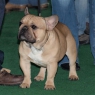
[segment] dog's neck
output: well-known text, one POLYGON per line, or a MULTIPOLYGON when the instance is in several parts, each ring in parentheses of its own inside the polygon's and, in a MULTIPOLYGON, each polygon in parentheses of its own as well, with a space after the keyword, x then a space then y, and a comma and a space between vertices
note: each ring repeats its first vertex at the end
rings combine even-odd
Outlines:
POLYGON ((44 41, 39 42, 39 41, 35 43, 31 44, 33 43, 29 43, 27 42, 29 48, 31 48, 33 45, 36 49, 41 50, 42 50, 42 49, 47 42, 49 38, 49 34, 47 33, 43 40, 44 41))
POLYGON ((43 40, 44 41, 38 42, 37 42, 33 44, 34 46, 35 47, 40 50, 42 49, 48 40, 49 36, 48 33, 47 33, 43 40))

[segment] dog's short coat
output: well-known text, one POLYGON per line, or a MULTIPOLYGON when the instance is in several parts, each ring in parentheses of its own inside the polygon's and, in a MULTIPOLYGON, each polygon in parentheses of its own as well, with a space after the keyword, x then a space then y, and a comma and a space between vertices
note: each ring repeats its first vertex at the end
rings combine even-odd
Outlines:
POLYGON ((19 85, 23 88, 29 88, 31 83, 30 63, 31 62, 36 63, 34 64, 41 66, 40 72, 39 73, 35 78, 35 80, 40 81, 40 80, 44 80, 45 76, 45 72, 47 68, 47 79, 45 85, 45 89, 54 89, 55 87, 54 82, 54 78, 57 71, 58 63, 65 55, 65 54, 68 56, 70 64, 69 79, 72 80, 77 80, 78 78, 76 71, 76 67, 75 62, 76 62, 77 54, 76 44, 74 39, 70 31, 67 26, 59 22, 58 21, 58 16, 54 15, 49 17, 45 17, 45 18, 32 15, 28 13, 28 9, 26 7, 25 13, 26 15, 21 19, 18 36, 19 40, 21 40, 19 47, 20 61, 20 65, 22 70, 24 74, 24 79, 21 85, 19 85))

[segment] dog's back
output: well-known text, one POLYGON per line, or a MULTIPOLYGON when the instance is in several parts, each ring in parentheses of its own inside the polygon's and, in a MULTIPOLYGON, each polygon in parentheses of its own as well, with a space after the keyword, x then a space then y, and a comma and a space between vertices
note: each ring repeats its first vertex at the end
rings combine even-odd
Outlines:
POLYGON ((59 38, 60 46, 60 53, 61 51, 60 55, 60 59, 64 58, 63 57, 63 54, 68 52, 68 50, 72 50, 70 51, 74 50, 75 55, 77 56, 77 52, 75 40, 72 34, 71 33, 71 32, 67 26, 59 22, 54 29, 59 38), (64 49, 63 50, 63 48, 64 48, 64 49), (62 52, 63 52, 63 53, 62 54, 62 52))

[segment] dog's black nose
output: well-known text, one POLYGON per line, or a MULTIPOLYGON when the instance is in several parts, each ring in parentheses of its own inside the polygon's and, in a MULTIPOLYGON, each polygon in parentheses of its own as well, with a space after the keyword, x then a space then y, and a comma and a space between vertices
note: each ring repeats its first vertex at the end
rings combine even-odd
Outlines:
POLYGON ((25 39, 25 34, 27 33, 28 29, 27 25, 26 27, 25 25, 20 31, 18 35, 18 39, 25 39))
POLYGON ((28 30, 28 28, 29 27, 25 26, 20 30, 20 35, 24 35, 28 30))
POLYGON ((22 29, 22 31, 27 31, 28 29, 27 25, 26 27, 25 25, 22 29))

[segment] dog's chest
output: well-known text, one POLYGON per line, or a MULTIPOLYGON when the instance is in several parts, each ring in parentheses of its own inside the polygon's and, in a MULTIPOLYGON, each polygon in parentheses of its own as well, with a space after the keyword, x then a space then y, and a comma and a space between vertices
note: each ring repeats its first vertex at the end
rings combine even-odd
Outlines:
POLYGON ((40 66, 45 66, 45 64, 43 62, 42 55, 43 51, 42 50, 38 50, 34 47, 32 45, 31 50, 32 50, 29 54, 28 56, 32 59, 34 63, 40 66))

